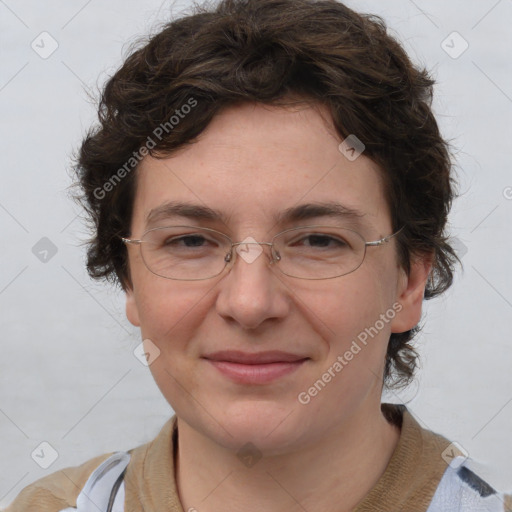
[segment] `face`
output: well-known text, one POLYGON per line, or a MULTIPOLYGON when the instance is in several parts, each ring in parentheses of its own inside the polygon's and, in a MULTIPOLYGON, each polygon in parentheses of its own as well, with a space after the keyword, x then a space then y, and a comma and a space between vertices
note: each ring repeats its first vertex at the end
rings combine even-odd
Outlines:
MULTIPOLYGON (((387 343, 392 332, 402 332, 419 323, 422 293, 428 270, 426 264, 414 265, 410 276, 406 276, 397 263, 395 240, 380 247, 368 247, 363 264, 356 271, 335 279, 305 280, 284 276, 270 260, 268 247, 251 263, 236 254, 236 262, 217 277, 201 281, 181 281, 162 278, 147 270, 137 245, 128 245, 132 288, 127 291, 127 316, 131 323, 141 328, 142 338, 158 348, 159 354, 150 366, 155 382, 182 422, 223 446, 236 450, 249 441, 268 453, 280 453, 313 443, 343 425, 357 411, 378 409, 387 343), (235 364, 213 354, 220 351, 237 351, 252 355, 281 350, 301 362, 262 364, 260 377, 273 365, 269 378, 247 377, 247 365, 235 364)), ((212 228, 228 235, 235 242, 251 237, 260 242, 269 242, 275 234, 292 227, 316 224, 341 225, 357 230, 369 242, 393 233, 379 168, 363 154, 351 162, 342 153, 327 111, 320 106, 289 109, 251 104, 226 109, 212 121, 197 142, 162 160, 146 157, 137 170, 137 188, 131 230, 131 238, 140 238, 148 228, 182 224, 212 228), (321 216, 281 223, 275 217, 284 210, 305 204, 335 202, 362 214, 356 218, 321 216), (161 217, 153 225, 146 222, 150 213, 171 200, 216 209, 223 218, 205 220, 179 216, 161 217)))

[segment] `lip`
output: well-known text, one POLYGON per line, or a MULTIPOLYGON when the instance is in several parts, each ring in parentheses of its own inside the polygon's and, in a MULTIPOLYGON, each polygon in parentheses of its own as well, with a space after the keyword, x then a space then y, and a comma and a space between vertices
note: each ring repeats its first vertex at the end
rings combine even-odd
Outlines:
POLYGON ((230 350, 225 350, 212 353, 203 357, 212 361, 219 361, 235 363, 239 363, 247 365, 258 365, 270 363, 290 362, 294 362, 306 359, 309 357, 280 351, 269 351, 254 353, 230 350))
POLYGON ((266 384, 290 374, 299 369, 309 358, 302 356, 279 351, 264 352, 256 353, 246 353, 238 351, 220 351, 204 357, 210 364, 226 377, 235 382, 241 384, 259 385, 266 384))
POLYGON ((225 376, 234 382, 239 384, 256 385, 267 384, 292 373, 305 363, 306 359, 292 362, 282 362, 259 364, 245 364, 222 361, 206 360, 225 376))

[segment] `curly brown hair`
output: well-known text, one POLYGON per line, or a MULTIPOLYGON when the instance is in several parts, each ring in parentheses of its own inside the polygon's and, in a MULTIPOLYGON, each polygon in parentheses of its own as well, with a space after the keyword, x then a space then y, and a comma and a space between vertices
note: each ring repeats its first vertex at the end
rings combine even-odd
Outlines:
MULTIPOLYGON (((425 69, 415 67, 400 44, 388 34, 386 25, 380 17, 359 14, 335 0, 222 0, 214 6, 194 6, 191 13, 164 25, 160 31, 144 40, 126 59, 121 67, 107 82, 102 92, 98 110, 99 124, 91 129, 84 138, 74 168, 81 193, 75 196, 86 210, 94 234, 88 241, 87 268, 91 277, 117 283, 125 290, 131 287, 127 251, 119 236, 128 236, 136 187, 136 165, 145 154, 160 158, 195 140, 224 107, 245 102, 284 105, 292 98, 325 105, 329 110, 340 139, 354 133, 365 144, 365 155, 378 164, 382 172, 394 230, 404 227, 397 238, 399 262, 407 272, 415 255, 434 254, 434 261, 425 292, 425 300, 441 294, 452 284, 454 267, 458 259, 445 234, 447 218, 454 196, 454 182, 448 143, 441 136, 431 108, 434 81, 425 69)), ((385 365, 384 384, 390 388, 405 386, 412 380, 418 361, 418 353, 410 342, 420 329, 417 325, 413 330, 390 335, 385 365)))

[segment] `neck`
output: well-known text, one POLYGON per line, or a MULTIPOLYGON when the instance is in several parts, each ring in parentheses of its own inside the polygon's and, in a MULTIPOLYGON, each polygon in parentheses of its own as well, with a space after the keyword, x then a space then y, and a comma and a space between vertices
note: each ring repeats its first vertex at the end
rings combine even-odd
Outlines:
POLYGON ((178 418, 178 453, 176 471, 177 487, 184 510, 237 512, 242 509, 247 512, 305 510, 316 512, 331 510, 349 512, 362 500, 375 485, 384 472, 395 449, 400 435, 400 429, 386 420, 380 410, 370 412, 363 409, 352 416, 342 425, 325 433, 319 442, 283 455, 268 457, 264 456, 253 465, 246 467, 241 463, 236 454, 202 435, 178 418))

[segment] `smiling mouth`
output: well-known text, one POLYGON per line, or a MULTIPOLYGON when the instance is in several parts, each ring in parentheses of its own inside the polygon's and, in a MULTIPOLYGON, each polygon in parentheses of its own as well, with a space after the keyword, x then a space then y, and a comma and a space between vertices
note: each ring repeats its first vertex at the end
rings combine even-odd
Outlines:
POLYGON ((238 384, 257 385, 267 384, 291 374, 300 368, 309 358, 306 358, 293 361, 277 361, 262 363, 245 363, 229 361, 205 359, 225 377, 238 384))

